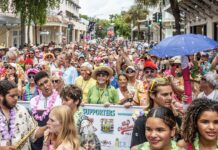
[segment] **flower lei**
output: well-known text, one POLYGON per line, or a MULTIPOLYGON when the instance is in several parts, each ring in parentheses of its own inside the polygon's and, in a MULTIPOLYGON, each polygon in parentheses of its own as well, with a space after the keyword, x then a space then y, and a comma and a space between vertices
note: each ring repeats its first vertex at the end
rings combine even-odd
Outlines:
MULTIPOLYGON (((199 137, 197 136, 194 141, 194 150, 200 150, 199 145, 199 137)), ((217 139, 216 148, 217 150, 218 147, 218 141, 217 139)))
POLYGON ((30 89, 30 85, 28 83, 26 86, 25 92, 26 90, 26 100, 29 101, 30 101, 33 96, 35 96, 36 93, 37 95, 37 88, 35 86, 34 92, 32 97, 30 96, 31 94, 30 89))
POLYGON ((5 117, 0 117, 0 132, 2 133, 4 141, 5 140, 9 140, 13 138, 15 134, 15 125, 16 113, 15 108, 12 108, 10 111, 9 127, 7 130, 6 126, 7 128, 7 123, 5 122, 7 122, 5 117))
MULTIPOLYGON (((144 144, 143 142, 143 145, 141 149, 139 150, 151 150, 150 147, 150 146, 149 142, 145 142, 144 144)), ((173 140, 171 140, 171 146, 172 146, 171 150, 179 150, 178 146, 177 148, 177 143, 173 140)))
POLYGON ((36 120, 41 121, 44 119, 45 119, 46 115, 47 117, 52 108, 55 102, 57 95, 58 95, 56 91, 54 92, 53 93, 51 97, 51 101, 50 99, 48 106, 41 116, 37 114, 37 108, 40 98, 40 94, 36 99, 36 104, 33 109, 32 111, 33 115, 36 120))

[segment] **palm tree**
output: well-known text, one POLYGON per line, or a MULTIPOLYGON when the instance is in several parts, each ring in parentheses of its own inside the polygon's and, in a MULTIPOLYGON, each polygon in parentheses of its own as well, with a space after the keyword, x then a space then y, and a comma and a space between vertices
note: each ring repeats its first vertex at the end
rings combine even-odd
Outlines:
POLYGON ((137 37, 139 40, 140 27, 141 23, 140 20, 145 20, 148 14, 148 10, 144 7, 141 5, 134 5, 126 12, 125 17, 125 21, 128 23, 133 23, 134 26, 137 26, 137 37))
MULTIPOLYGON (((180 25, 181 18, 180 13, 179 4, 178 0, 169 0, 173 16, 174 16, 175 20, 175 24, 176 34, 181 34, 181 23, 180 25)), ((166 0, 135 0, 137 4, 149 7, 153 6, 157 6, 159 4, 165 3, 163 2, 166 0)))

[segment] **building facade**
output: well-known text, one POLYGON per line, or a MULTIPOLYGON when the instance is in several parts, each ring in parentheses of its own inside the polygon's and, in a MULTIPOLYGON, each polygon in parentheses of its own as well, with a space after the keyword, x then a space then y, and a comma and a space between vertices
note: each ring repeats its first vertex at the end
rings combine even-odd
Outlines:
MULTIPOLYGON (((80 41, 82 37, 86 35, 87 25, 80 20, 79 15, 79 11, 80 7, 79 4, 79 0, 61 0, 60 4, 58 8, 52 10, 48 10, 47 13, 46 23, 42 26, 41 27, 36 25, 36 26, 32 23, 30 27, 30 42, 34 44, 39 44, 43 43, 47 44, 52 41, 56 43, 57 44, 61 44, 63 36, 64 37, 66 37, 68 43, 78 41, 80 41)), ((21 36, 20 31, 20 20, 18 16, 16 16, 11 12, 4 13, 0 11, 0 45, 5 45, 3 46, 9 47, 14 46, 19 47, 20 43, 21 36)), ((26 26, 26 44, 27 42, 27 28, 26 26)))
MULTIPOLYGON (((187 33, 200 34, 205 35, 213 39, 218 41, 218 1, 212 0, 178 0, 179 4, 180 13, 181 19, 181 32, 183 33, 187 33)), ((160 12, 160 6, 162 6, 161 11, 162 9, 162 39, 167 38, 165 37, 173 36, 175 31, 174 26, 174 18, 172 15, 171 6, 170 8, 169 0, 165 0, 165 4, 164 4, 157 6, 157 9, 153 9, 152 13, 159 12, 160 12)), ((159 41, 160 37, 159 38, 160 33, 158 33, 160 29, 160 27, 157 23, 156 25, 152 26, 157 28, 152 28, 153 36, 153 40, 155 41, 159 41)))
POLYGON ((201 34, 205 35, 217 41, 218 41, 218 1, 212 0, 188 0, 190 1, 181 0, 179 3, 180 10, 182 11, 182 14, 186 25, 185 26, 186 33, 201 34))

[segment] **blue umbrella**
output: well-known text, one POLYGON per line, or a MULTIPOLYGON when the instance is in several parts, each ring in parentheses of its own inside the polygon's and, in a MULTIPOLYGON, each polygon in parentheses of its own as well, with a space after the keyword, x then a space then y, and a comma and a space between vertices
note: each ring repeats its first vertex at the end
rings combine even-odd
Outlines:
POLYGON ((167 38, 163 40, 149 51, 148 53, 152 55, 154 55, 161 58, 171 57, 176 56, 180 56, 191 55, 198 52, 203 51, 210 50, 215 48, 218 46, 218 42, 215 41, 211 39, 206 36, 194 34, 181 34, 183 35, 178 35, 171 37, 167 38))
POLYGON ((186 55, 191 55, 198 52, 203 51, 210 50, 215 48, 218 46, 218 42, 215 41, 207 37, 202 35, 190 34, 181 34, 183 35, 178 35, 171 37, 167 38, 163 40, 158 44, 150 51, 148 53, 155 56, 163 58, 167 57, 178 56, 184 56, 183 59, 184 58, 186 57, 186 60, 184 59, 182 63, 184 64, 186 62, 186 65, 186 66, 187 67, 183 68, 182 73, 184 81, 184 93, 186 94, 187 98, 187 102, 190 103, 192 102, 192 89, 190 81, 190 72, 189 68, 187 64, 188 61, 186 55))

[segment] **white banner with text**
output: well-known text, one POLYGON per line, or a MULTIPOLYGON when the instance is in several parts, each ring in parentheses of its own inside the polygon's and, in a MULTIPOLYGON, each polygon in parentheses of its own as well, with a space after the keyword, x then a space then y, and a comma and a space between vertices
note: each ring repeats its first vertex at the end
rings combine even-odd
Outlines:
POLYGON ((82 106, 84 115, 88 116, 92 121, 93 119, 93 126, 95 127, 96 131, 97 132, 95 132, 99 139, 101 143, 101 146, 102 150, 129 150, 130 148, 132 131, 134 126, 134 122, 132 118, 132 116, 133 112, 138 110, 139 111, 143 109, 142 107, 131 107, 127 109, 122 106, 116 105, 112 105, 109 107, 105 107, 102 105, 96 105, 88 104, 83 107, 82 106))

